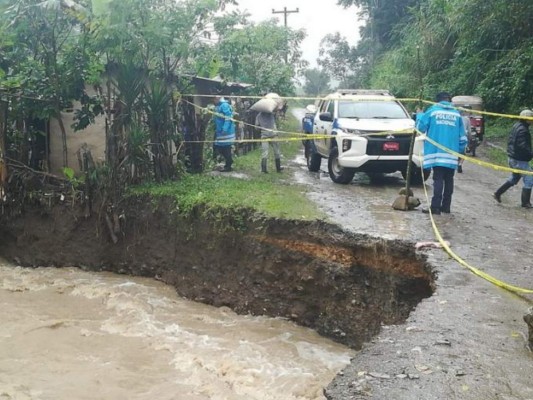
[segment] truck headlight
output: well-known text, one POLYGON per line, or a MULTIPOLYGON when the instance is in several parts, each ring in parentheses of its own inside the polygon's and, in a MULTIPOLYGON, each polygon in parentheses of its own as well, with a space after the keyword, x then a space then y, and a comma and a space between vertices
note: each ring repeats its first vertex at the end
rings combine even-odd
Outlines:
POLYGON ((345 152, 349 150, 350 150, 352 141, 348 139, 343 139, 342 144, 342 151, 345 152))

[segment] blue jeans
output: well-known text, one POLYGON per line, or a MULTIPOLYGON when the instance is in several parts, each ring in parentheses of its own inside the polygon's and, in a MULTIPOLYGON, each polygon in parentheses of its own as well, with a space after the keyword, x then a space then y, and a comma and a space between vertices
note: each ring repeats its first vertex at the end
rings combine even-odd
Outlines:
POLYGON ((433 195, 431 203, 431 207, 432 211, 440 211, 448 213, 450 212, 453 191, 454 189, 454 179, 455 169, 444 167, 433 167, 433 179, 434 183, 433 190, 433 195))
MULTIPOLYGON (((533 175, 528 175, 517 173, 512 173, 507 181, 514 186, 519 183, 520 179, 523 178, 523 185, 524 189, 533 189, 533 175)), ((527 171, 533 171, 528 161, 520 161, 510 158, 508 159, 509 167, 516 169, 527 171)))

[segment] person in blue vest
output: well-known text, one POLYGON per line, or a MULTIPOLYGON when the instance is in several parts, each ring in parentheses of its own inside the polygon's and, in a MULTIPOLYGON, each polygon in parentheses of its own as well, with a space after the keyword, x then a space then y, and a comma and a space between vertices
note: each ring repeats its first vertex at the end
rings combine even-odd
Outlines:
MULTIPOLYGON (((467 143, 462 117, 459 111, 452 106, 450 93, 442 92, 436 95, 436 104, 428 108, 417 120, 417 129, 442 146, 457 153, 463 153, 467 143)), ((430 209, 423 209, 422 212, 438 215, 451 212, 451 205, 454 186, 454 175, 458 165, 458 157, 434 145, 426 140, 424 146, 423 169, 432 169, 434 182, 433 195, 430 209)))
POLYGON ((233 162, 232 155, 232 147, 235 141, 235 124, 233 120, 233 111, 232 107, 227 100, 220 96, 214 97, 215 109, 215 113, 216 113, 214 121, 215 125, 215 139, 214 148, 215 152, 223 156, 225 160, 225 165, 222 171, 227 172, 232 171, 232 166, 233 162))

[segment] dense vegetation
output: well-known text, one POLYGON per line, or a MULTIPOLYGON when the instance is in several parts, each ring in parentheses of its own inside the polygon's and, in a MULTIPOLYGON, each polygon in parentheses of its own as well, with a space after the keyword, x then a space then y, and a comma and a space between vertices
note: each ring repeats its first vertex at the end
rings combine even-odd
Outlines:
MULTIPOLYGON (((340 81, 343 87, 384 88, 392 90, 397 96, 432 98, 438 90, 447 90, 455 94, 477 94, 485 99, 487 109, 514 113, 522 107, 530 106, 533 95, 533 1, 519 0, 337 0, 340 6, 357 6, 358 16, 366 21, 358 44, 353 46, 337 33, 323 39, 318 69, 308 69, 299 48, 306 33, 281 26, 274 21, 252 23, 247 15, 234 8, 238 0, 0 0, 0 154, 0 183, 6 183, 5 160, 27 171, 29 167, 47 171, 47 166, 33 146, 44 139, 48 120, 56 118, 62 138, 63 166, 69 165, 65 126, 61 112, 76 105, 74 129, 83 129, 101 115, 106 119, 106 159, 103 165, 91 166, 91 177, 103 184, 105 196, 118 199, 130 184, 168 181, 181 177, 188 160, 180 149, 184 140, 184 120, 194 120, 194 129, 205 133, 207 122, 195 120, 180 100, 191 88, 190 75, 254 84, 248 94, 261 94, 273 91, 285 95, 294 95, 297 75, 306 78, 305 91, 314 96, 330 91, 331 81, 340 81)), ((67 177, 77 183, 71 171, 65 170, 67 177)))
POLYGON ((42 145, 37 152, 35 144, 46 139, 46 124, 51 119, 57 119, 62 138, 64 168, 69 166, 66 135, 68 129, 63 121, 62 110, 75 108, 75 129, 82 129, 94 122, 96 116, 104 116, 106 123, 106 161, 99 172, 99 176, 107 175, 112 183, 110 187, 153 180, 162 181, 175 178, 187 160, 174 152, 184 141, 183 133, 188 128, 204 132, 208 123, 197 124, 180 99, 183 94, 191 92, 191 75, 253 84, 249 94, 261 94, 274 91, 284 95, 294 95, 295 84, 294 77, 304 65, 299 48, 305 33, 280 26, 273 21, 256 24, 249 21, 249 16, 235 9, 226 8, 237 3, 231 0, 0 0, 0 111, 1 153, 5 153, 10 161, 47 171, 48 167, 42 145), (182 121, 192 119, 192 127, 182 121))
POLYGON ((426 98, 431 98, 438 90, 447 90, 454 94, 474 94, 482 96, 489 110, 515 112, 525 106, 531 107, 533 93, 533 1, 519 0, 338 0, 339 4, 345 6, 358 5, 360 16, 367 21, 361 32, 362 40, 354 47, 349 45, 347 40, 338 35, 331 35, 325 38, 322 45, 321 66, 342 82, 342 86, 359 87, 389 88, 398 96, 417 96, 421 93, 426 98))

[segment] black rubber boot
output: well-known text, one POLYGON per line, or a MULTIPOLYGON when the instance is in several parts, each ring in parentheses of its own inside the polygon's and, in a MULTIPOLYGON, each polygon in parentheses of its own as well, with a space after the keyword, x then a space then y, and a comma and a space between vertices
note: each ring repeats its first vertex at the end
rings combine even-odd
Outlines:
POLYGON ((522 203, 521 206, 525 208, 533 208, 533 207, 530 201, 531 199, 531 193, 532 189, 524 189, 526 188, 522 189, 521 202, 522 203))
MULTIPOLYGON (((439 209, 435 209, 431 208, 431 214, 434 215, 441 215, 441 210, 439 209)), ((430 209, 426 208, 422 209, 422 211, 424 214, 428 214, 430 213, 430 209)))
POLYGON ((277 172, 281 172, 283 169, 283 167, 281 167, 281 161, 278 157, 277 159, 275 159, 276 170, 277 172))
POLYGON ((501 203, 501 195, 506 192, 509 188, 513 186, 513 184, 506 181, 493 195, 493 196, 498 203, 501 203))
POLYGON ((268 173, 267 168, 267 159, 263 158, 261 161, 261 172, 266 173, 268 173))

